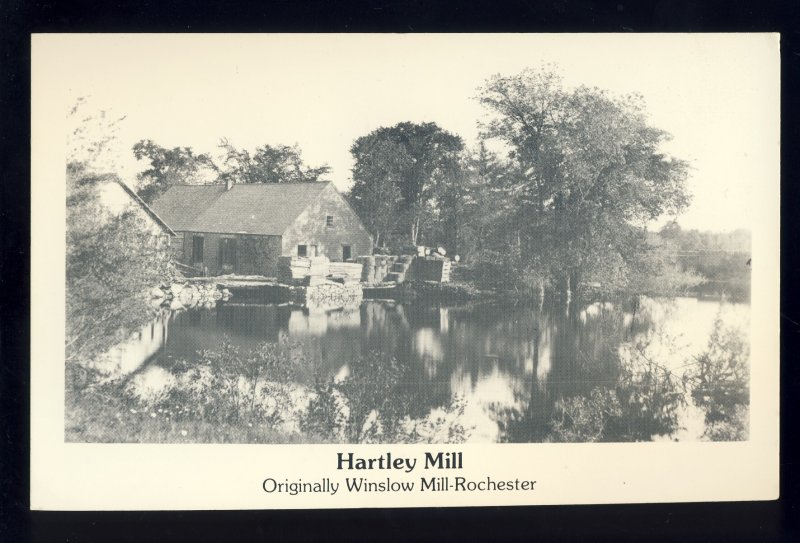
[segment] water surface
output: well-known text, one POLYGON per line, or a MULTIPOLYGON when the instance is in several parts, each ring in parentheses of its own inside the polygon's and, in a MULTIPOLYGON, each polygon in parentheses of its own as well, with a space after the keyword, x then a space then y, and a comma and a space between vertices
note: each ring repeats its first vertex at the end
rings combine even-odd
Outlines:
MULTIPOLYGON (((535 442, 548 440, 557 401, 564 398, 591 397, 594 391, 615 386, 621 376, 620 362, 632 348, 679 375, 706 346, 717 316, 730 325, 748 331, 749 304, 687 298, 665 299, 642 298, 618 303, 595 303, 574 307, 513 307, 491 304, 449 307, 369 301, 354 309, 326 311, 283 305, 261 305, 220 302, 216 307, 169 313, 143 330, 130 347, 121 348, 117 354, 131 375, 151 375, 154 381, 197 359, 198 350, 215 350, 226 339, 245 351, 263 343, 296 342, 308 366, 293 377, 301 386, 310 387, 319 382, 341 382, 369 370, 354 362, 369 352, 395 359, 402 369, 391 394, 405 399, 392 408, 392 413, 417 420, 451 409, 454 401, 461 407, 454 413, 465 430, 464 440, 481 442, 535 442)), ((681 408, 679 424, 664 435, 644 433, 644 439, 698 439, 703 432, 702 415, 690 406, 681 408)))

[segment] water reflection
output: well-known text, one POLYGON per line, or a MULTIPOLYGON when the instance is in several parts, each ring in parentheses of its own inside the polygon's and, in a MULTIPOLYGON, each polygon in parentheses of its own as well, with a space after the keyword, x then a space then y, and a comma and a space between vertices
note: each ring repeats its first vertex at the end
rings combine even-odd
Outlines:
MULTIPOLYGON (((589 417, 580 423, 607 439, 651 439, 662 433, 681 439, 697 439, 703 430, 697 424, 697 413, 663 390, 666 399, 640 395, 642 381, 662 386, 666 375, 677 374, 687 358, 705 348, 721 303, 688 298, 657 300, 644 298, 623 303, 593 303, 568 314, 562 310, 491 305, 449 308, 381 302, 364 302, 360 307, 344 310, 310 310, 287 305, 254 305, 222 303, 211 309, 195 309, 165 315, 129 346, 121 346, 114 354, 123 373, 130 373, 130 387, 143 397, 158 395, 174 380, 179 368, 198 360, 198 351, 216 349, 226 339, 243 352, 259 348, 260 343, 297 342, 306 364, 292 375, 293 385, 308 391, 303 400, 321 413, 339 409, 349 425, 331 420, 306 421, 306 427, 338 429, 328 435, 333 440, 360 441, 396 439, 400 432, 441 432, 431 421, 449 420, 451 434, 456 420, 465 440, 531 442, 569 438, 573 430, 558 432, 558 421, 566 418, 589 417), (667 415, 655 421, 640 419, 643 413, 613 412, 629 420, 618 428, 604 427, 591 417, 614 408, 619 403, 641 403, 644 411, 654 404, 667 415), (659 367, 632 367, 652 358, 659 361, 659 367)), ((725 304, 725 320, 747 329, 748 304, 725 304)))

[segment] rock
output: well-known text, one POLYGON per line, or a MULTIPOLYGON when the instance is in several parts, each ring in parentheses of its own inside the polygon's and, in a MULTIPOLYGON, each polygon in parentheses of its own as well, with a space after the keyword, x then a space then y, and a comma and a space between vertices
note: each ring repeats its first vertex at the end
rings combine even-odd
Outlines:
POLYGON ((183 290, 184 286, 185 285, 181 284, 175 283, 170 286, 170 290, 174 298, 175 297, 179 297, 182 290, 183 290))
POLYGON ((192 287, 188 286, 181 290, 179 295, 178 300, 183 306, 188 307, 192 306, 195 299, 200 297, 199 296, 195 296, 196 292, 192 287))
POLYGON ((153 299, 162 299, 165 297, 165 293, 161 288, 157 287, 153 287, 150 291, 150 297, 153 299))
POLYGON ((176 299, 174 299, 170 302, 169 307, 170 309, 175 311, 180 310, 186 309, 181 303, 181 302, 176 299))

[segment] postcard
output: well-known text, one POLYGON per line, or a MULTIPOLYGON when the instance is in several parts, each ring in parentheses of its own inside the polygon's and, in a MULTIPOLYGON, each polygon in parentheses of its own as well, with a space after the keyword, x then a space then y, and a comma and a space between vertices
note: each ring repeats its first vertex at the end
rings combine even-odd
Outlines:
POLYGON ((780 38, 773 34, 34 34, 32 40, 31 508, 41 510, 295 509, 769 500, 778 498, 779 356, 780 38))

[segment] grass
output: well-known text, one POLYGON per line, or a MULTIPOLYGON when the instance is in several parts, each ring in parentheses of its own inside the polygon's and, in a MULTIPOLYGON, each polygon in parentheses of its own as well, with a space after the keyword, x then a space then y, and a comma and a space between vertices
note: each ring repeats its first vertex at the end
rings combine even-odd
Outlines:
POLYGON ((65 419, 65 441, 76 443, 221 443, 225 444, 242 443, 290 443, 323 443, 324 439, 314 439, 307 435, 281 433, 270 428, 265 424, 251 423, 231 424, 188 419, 171 419, 160 413, 137 411, 133 413, 130 408, 120 411, 97 411, 97 407, 106 408, 110 406, 87 405, 81 402, 68 406, 65 419))

